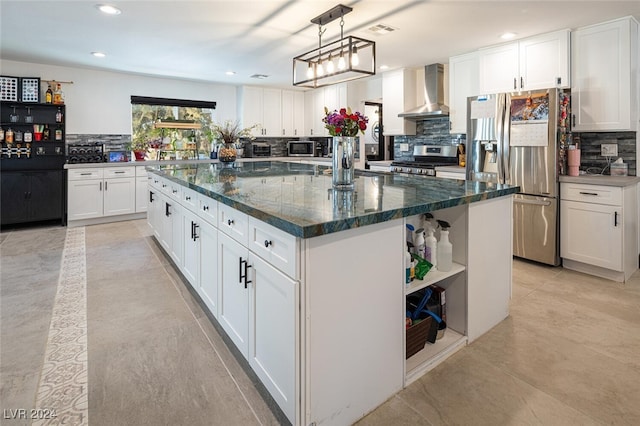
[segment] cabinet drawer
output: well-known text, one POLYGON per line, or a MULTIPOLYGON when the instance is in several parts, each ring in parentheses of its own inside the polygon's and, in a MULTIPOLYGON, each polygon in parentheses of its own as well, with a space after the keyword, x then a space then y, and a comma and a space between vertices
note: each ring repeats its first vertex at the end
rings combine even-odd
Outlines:
POLYGON ((621 206, 622 204, 622 188, 609 186, 583 184, 567 183, 561 183, 561 199, 574 201, 608 205, 621 206))
POLYGON ((108 167, 104 169, 104 178, 114 178, 131 177, 135 177, 135 167, 108 167))
POLYGON ((140 177, 147 176, 146 166, 136 166, 135 169, 136 177, 140 177))
POLYGON ((83 168, 81 169, 68 169, 68 180, 70 181, 92 179, 103 179, 103 168, 83 168))
POLYGON ((218 229, 222 231, 246 247, 248 244, 248 231, 249 227, 248 222, 248 215, 222 203, 219 203, 218 208, 218 229))
POLYGON ((296 269, 297 251, 297 238, 294 236, 250 216, 249 221, 249 249, 261 257, 275 267, 291 277, 297 278, 296 269))
POLYGON ((190 210, 194 211, 198 209, 198 193, 191 189, 182 187, 181 192, 182 204, 190 210))
POLYGON ((198 194, 198 208, 197 212, 199 216, 214 226, 218 226, 217 222, 218 216, 218 202, 215 200, 202 194, 198 194))

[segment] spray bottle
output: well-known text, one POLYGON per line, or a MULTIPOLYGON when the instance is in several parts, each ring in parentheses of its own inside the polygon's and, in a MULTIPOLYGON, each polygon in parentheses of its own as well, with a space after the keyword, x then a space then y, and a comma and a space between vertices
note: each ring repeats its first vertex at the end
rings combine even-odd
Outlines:
POLYGON ((452 264, 452 245, 448 238, 450 225, 447 221, 438 220, 438 223, 441 228, 440 235, 440 239, 437 244, 437 268, 439 271, 446 272, 451 270, 452 264))
POLYGON ((414 241, 415 247, 415 253, 424 259, 425 255, 425 236, 424 238, 425 233, 423 228, 419 228, 419 229, 415 231, 414 241))
POLYGON ((425 253, 424 258, 428 261, 435 267, 437 266, 437 241, 434 235, 435 229, 430 221, 425 224, 426 228, 427 236, 425 239, 425 253))

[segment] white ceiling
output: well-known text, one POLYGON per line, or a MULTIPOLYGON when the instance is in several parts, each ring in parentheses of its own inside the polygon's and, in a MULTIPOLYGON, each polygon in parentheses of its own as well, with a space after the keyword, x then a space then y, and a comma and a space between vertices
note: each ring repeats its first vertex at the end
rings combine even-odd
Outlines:
MULTIPOLYGON (((166 0, 62 1, 0 0, 0 59, 117 71, 234 84, 254 84, 284 87, 292 86, 292 58, 318 46, 318 29, 310 20, 340 3, 340 0, 212 0, 206 1, 166 0), (96 4, 112 4, 123 10, 119 16, 107 16, 97 11, 96 4), (93 51, 103 51, 107 56, 101 59, 89 54, 93 51), (260 81, 249 76, 265 73, 269 78, 260 81), (228 69, 237 72, 234 76, 226 76, 228 69)), ((448 57, 502 42, 498 35, 506 31, 516 32, 520 38, 564 28, 575 28, 632 14, 640 21, 640 1, 548 1, 514 0, 510 1, 406 0, 342 0, 342 4, 353 7, 353 11, 345 17, 345 33, 376 41, 377 63, 392 68, 421 66, 436 62, 448 62, 448 57), (395 32, 380 37, 367 29, 377 23, 397 28, 395 32)), ((339 20, 327 24, 323 43, 339 38, 339 20)))

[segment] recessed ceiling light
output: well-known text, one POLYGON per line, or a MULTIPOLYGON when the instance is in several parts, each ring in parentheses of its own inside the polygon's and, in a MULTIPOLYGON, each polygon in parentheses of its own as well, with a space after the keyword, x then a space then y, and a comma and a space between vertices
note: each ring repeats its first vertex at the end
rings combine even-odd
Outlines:
POLYGON ((121 14, 121 10, 113 6, 109 5, 96 5, 97 8, 102 12, 106 14, 113 15, 117 15, 121 14))
POLYGON ((509 32, 505 32, 499 37, 506 40, 513 39, 516 35, 516 33, 509 32))
POLYGON ((235 75, 237 73, 234 71, 226 71, 225 74, 231 76, 231 75, 235 75))
POLYGON ((382 65, 378 68, 381 70, 386 70, 390 67, 387 65, 382 65))
POLYGON ((99 58, 102 58, 106 57, 106 54, 102 52, 100 52, 94 51, 96 52, 91 52, 92 55, 99 58))
POLYGON ((268 78, 268 75, 262 74, 254 74, 250 76, 250 78, 259 79, 264 79, 268 78))

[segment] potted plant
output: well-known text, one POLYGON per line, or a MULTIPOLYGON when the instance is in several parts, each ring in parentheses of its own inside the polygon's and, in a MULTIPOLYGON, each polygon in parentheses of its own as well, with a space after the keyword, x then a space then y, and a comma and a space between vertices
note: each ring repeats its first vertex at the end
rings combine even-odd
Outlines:
POLYGON ((242 129, 237 121, 226 120, 223 124, 213 124, 211 128, 211 134, 214 140, 223 145, 218 152, 218 158, 223 162, 233 162, 236 158, 236 149, 235 145, 240 142, 240 138, 256 139, 250 132, 259 125, 255 125, 242 129))

